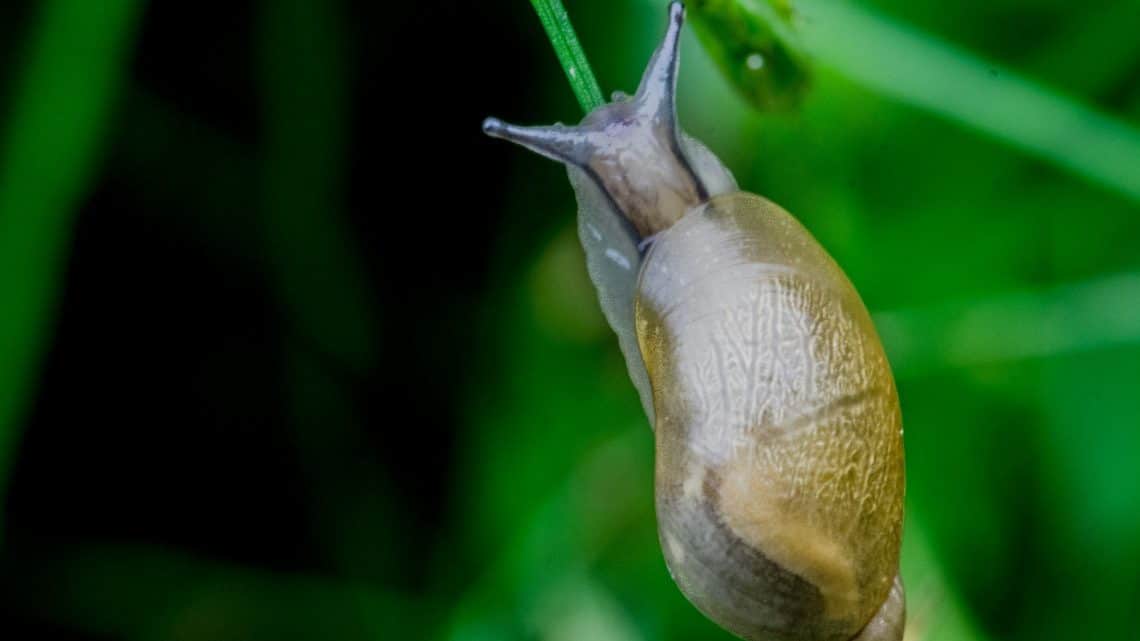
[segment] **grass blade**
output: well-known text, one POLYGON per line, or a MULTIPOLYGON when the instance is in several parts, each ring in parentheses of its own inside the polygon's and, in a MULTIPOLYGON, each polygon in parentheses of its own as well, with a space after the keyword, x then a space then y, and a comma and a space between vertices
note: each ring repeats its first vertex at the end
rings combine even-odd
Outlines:
POLYGON ((605 102, 600 88, 578 40, 567 13, 560 0, 530 0, 566 74, 572 89, 583 111, 588 113, 605 102))
MULTIPOLYGON (((851 3, 832 0, 799 0, 796 5, 802 16, 801 33, 806 50, 814 59, 873 91, 954 120, 1028 152, 1060 168, 1140 202, 1140 132, 1122 122, 957 47, 851 3)), ((745 0, 745 6, 759 5, 758 0, 745 0)))
POLYGON ((53 325, 53 313, 75 210, 94 173, 112 107, 118 95, 140 3, 135 0, 55 0, 43 2, 25 53, 22 75, 18 77, 0 154, 0 301, 4 301, 0 319, 0 459, 0 498, 4 494, 8 466, 18 441, 19 426, 34 385, 40 357, 53 325))
POLYGON ((922 376, 945 369, 973 367, 1140 344, 1140 273, 1121 273, 1088 281, 1060 286, 1045 290, 1016 292, 985 299, 948 303, 927 308, 878 312, 874 316, 897 376, 902 379, 922 376))

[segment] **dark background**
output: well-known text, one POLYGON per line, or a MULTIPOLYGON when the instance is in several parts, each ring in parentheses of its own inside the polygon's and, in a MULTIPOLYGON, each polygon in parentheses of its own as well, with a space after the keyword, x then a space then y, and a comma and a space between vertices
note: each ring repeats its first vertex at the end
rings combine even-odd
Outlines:
MULTIPOLYGON (((126 77, 89 185, 77 207, 50 340, 11 472, 5 524, 5 584, 15 638, 32 638, 69 625, 57 602, 73 568, 51 565, 80 547, 129 544, 271 571, 347 578, 413 594, 424 589, 450 509, 458 401, 478 348, 486 315, 480 309, 503 220, 509 150, 482 137, 479 122, 491 110, 523 112, 535 97, 521 87, 533 72, 528 47, 541 43, 528 13, 469 3, 353 3, 326 9, 302 3, 225 2, 149 2, 139 16, 126 77), (267 191, 280 187, 304 203, 269 212, 267 191), (266 230, 275 223, 321 239, 315 248, 266 230), (494 73, 472 74, 459 68, 470 50, 494 73), (329 552, 344 536, 361 545, 350 552, 329 552), (307 318, 293 318, 297 306, 318 310, 307 318), (338 281, 349 269, 353 290, 338 281), (266 81, 267 65, 282 77, 266 81)), ((5 98, 44 3, 4 4, 5 98)), ((112 585, 94 595, 127 616, 144 604, 118 604, 112 585)), ((540 238, 556 221, 538 218, 532 231, 540 238)), ((158 575, 157 593, 178 579, 158 575)))
MULTIPOLYGON (((656 547, 651 500, 652 442, 611 336, 601 323, 573 236, 573 202, 562 170, 479 133, 487 114, 525 123, 575 121, 580 115, 533 13, 525 2, 148 2, 126 10, 120 70, 91 144, 69 152, 66 122, 22 138, 14 133, 51 11, 74 12, 62 32, 99 22, 97 2, 5 2, 0 9, 0 101, 6 163, 19 162, 30 139, 48 167, 75 163, 74 198, 55 213, 60 229, 47 270, 8 272, 9 282, 32 283, 45 298, 42 310, 15 295, 0 300, 0 313, 36 318, 27 361, 11 357, 5 382, 28 381, 4 416, 7 477, 0 572, 4 638, 145 639, 425 638, 666 639, 725 638, 686 604, 669 582, 656 547)), ((1138 198, 1020 145, 821 67, 802 109, 770 116, 741 103, 689 37, 681 113, 733 168, 745 188, 766 193, 798 214, 847 270, 876 316, 899 377, 908 437, 908 542, 904 554, 916 638, 1138 639, 1132 615, 1140 600, 1140 400, 1140 271, 1138 198)), ((1140 16, 1130 4, 881 2, 861 5, 935 43, 952 42, 992 65, 993 75, 1052 87, 1089 113, 1108 113, 1134 136, 1140 114, 1140 48, 1122 24, 1140 16)), ((598 1, 568 6, 604 88, 632 88, 664 20, 656 3, 598 1)), ((0 228, 14 238, 48 219, 10 198, 0 228)), ((89 50, 59 42, 65 82, 81 83, 89 50)), ((86 99, 80 86, 47 105, 86 99)))

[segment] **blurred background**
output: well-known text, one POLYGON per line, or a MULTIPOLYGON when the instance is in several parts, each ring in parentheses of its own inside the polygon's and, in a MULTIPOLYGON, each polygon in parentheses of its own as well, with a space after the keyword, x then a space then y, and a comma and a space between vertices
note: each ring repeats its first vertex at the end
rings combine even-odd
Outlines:
MULTIPOLYGON (((588 281, 575 234, 573 197, 562 168, 479 133, 484 115, 525 123, 576 122, 582 115, 528 2, 13 0, 0 4, 0 583, 3 639, 371 639, 615 641, 729 639, 690 607, 670 581, 658 548, 652 504, 652 435, 588 281)), ((796 214, 845 269, 875 317, 897 376, 906 428, 908 491, 903 567, 910 603, 909 639, 1140 639, 1140 141, 1140 6, 1133 0, 831 1, 691 3, 700 41, 687 29, 679 90, 681 123, 725 160, 745 189, 766 195, 796 214)), ((568 0, 567 7, 604 90, 632 90, 664 26, 664 1, 568 0)))

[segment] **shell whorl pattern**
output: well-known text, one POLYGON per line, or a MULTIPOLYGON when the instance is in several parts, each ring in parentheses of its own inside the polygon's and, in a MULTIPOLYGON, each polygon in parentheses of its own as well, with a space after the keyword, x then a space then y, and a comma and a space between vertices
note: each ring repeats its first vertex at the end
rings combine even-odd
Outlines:
POLYGON ((777 206, 755 195, 738 192, 711 198, 658 237, 642 268, 635 313, 639 343, 653 390, 657 442, 656 491, 660 535, 667 562, 678 585, 701 610, 737 634, 754 641, 849 641, 868 624, 888 599, 897 574, 903 495, 901 417, 891 372, 867 311, 841 270, 803 227, 777 206))

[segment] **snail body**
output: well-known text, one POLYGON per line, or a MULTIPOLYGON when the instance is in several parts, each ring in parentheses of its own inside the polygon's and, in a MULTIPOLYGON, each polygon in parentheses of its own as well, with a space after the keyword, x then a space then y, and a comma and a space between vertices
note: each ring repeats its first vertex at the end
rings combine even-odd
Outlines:
POLYGON ((897 573, 902 511, 901 418, 890 370, 867 312, 844 274, 800 224, 775 204, 749 193, 737 192, 714 197, 687 215, 655 243, 643 266, 635 311, 637 331, 653 392, 656 421, 656 502, 662 548, 674 578, 686 595, 713 620, 748 639, 848 640, 861 630, 886 601, 897 573))
POLYGON ((775 203, 739 190, 731 174, 708 149, 676 127, 674 100, 682 6, 671 4, 668 34, 651 60, 636 94, 596 108, 576 127, 518 127, 488 118, 484 130, 565 163, 579 203, 579 232, 606 317, 616 333, 656 435, 655 492, 660 541, 671 575, 690 602, 722 627, 750 641, 898 641, 902 636, 905 606, 898 570, 904 484, 901 414, 890 368, 867 310, 841 269, 803 226, 775 203))

